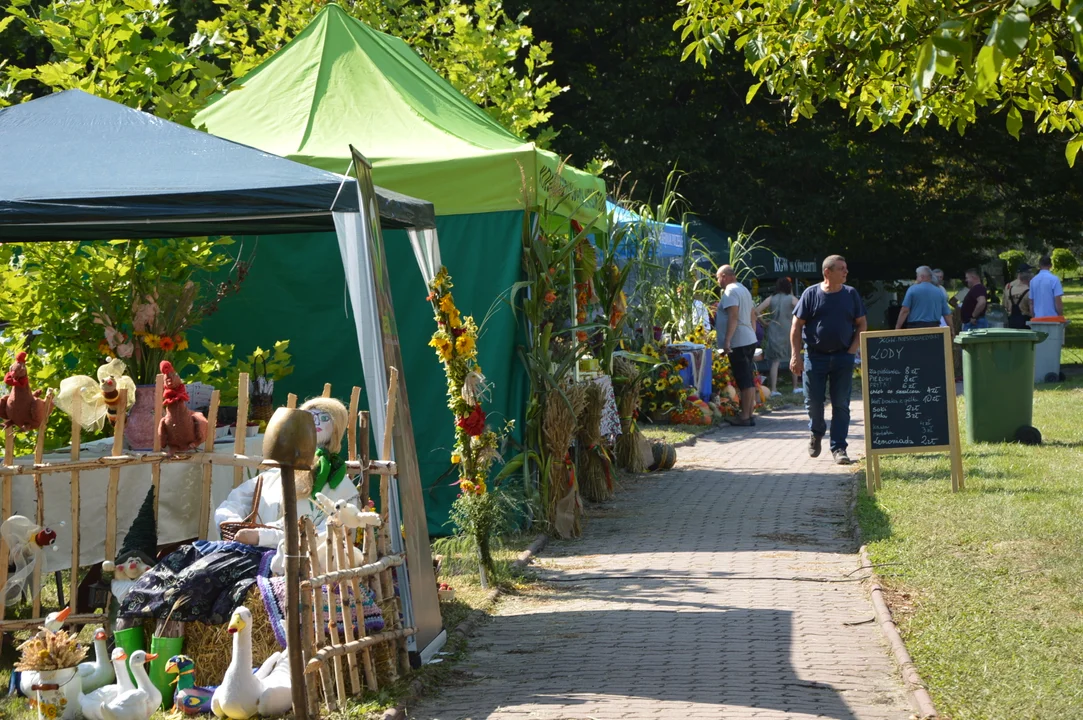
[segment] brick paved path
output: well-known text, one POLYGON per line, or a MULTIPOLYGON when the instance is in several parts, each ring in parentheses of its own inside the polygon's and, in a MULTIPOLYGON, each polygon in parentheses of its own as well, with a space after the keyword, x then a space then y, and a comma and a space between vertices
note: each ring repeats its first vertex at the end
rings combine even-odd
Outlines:
MULTIPOLYGON (((761 418, 756 429, 724 429, 678 452, 678 470, 629 481, 615 501, 594 510, 580 541, 552 543, 543 555, 538 570, 548 582, 542 592, 501 600, 497 616, 471 640, 472 651, 447 687, 409 712, 411 718, 449 720, 465 719, 768 718, 906 719, 912 711, 876 623, 862 584, 855 582, 820 582, 816 579, 843 580, 859 566, 847 519, 851 482, 845 470, 831 465, 827 448, 818 460, 807 458, 807 431, 800 411, 783 411, 761 418)), ((864 446, 860 436, 852 440, 852 451, 864 446)))

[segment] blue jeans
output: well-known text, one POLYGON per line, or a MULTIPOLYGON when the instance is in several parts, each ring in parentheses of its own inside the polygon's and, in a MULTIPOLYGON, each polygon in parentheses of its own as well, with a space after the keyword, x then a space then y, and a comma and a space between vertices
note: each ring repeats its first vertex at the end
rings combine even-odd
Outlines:
POLYGON ((832 452, 846 449, 850 413, 849 409, 855 356, 849 353, 815 354, 810 352, 804 375, 804 404, 810 419, 808 427, 814 436, 823 437, 828 430, 824 417, 824 409, 829 384, 832 409, 830 432, 830 448, 832 452))
POLYGON ((984 316, 970 322, 963 324, 963 330, 966 331, 988 328, 989 326, 987 318, 984 316))

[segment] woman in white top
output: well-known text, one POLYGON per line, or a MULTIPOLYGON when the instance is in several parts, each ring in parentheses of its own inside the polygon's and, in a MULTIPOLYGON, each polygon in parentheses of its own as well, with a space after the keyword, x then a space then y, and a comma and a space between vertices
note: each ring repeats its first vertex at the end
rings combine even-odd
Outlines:
MULTIPOLYGON (((779 396, 777 389, 777 380, 780 363, 788 363, 791 357, 790 334, 794 309, 798 301, 792 291, 792 283, 787 277, 777 279, 774 294, 758 305, 756 311, 766 324, 765 335, 765 359, 770 360, 769 385, 772 396, 779 396)), ((793 393, 801 392, 801 376, 793 375, 793 393)))

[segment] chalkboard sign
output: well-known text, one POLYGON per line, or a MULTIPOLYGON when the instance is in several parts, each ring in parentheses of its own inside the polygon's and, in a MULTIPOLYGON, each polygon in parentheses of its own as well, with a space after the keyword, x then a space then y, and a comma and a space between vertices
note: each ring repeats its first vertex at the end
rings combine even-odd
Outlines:
POLYGON ((961 462, 958 441, 955 386, 950 333, 946 328, 921 329, 863 333, 861 339, 862 374, 865 414, 866 454, 869 459, 867 482, 870 492, 880 487, 878 456, 882 454, 947 451, 952 455, 952 489, 962 488, 961 462))

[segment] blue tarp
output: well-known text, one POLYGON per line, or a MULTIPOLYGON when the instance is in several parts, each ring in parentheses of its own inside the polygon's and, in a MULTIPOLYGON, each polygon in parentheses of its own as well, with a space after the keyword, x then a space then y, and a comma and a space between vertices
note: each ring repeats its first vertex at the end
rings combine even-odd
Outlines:
MULTIPOLYGON (((68 90, 0 110, 0 241, 130 239, 228 234, 262 234, 333 230, 332 211, 357 212, 358 200, 355 180, 307 166, 157 118, 149 114, 76 90, 68 90)), ((377 189, 384 227, 434 226, 432 204, 377 189)))
MULTIPOLYGON (((617 231, 620 227, 633 226, 658 238, 658 259, 664 259, 674 258, 683 256, 685 249, 685 234, 681 225, 673 223, 662 223, 647 219, 627 209, 607 201, 607 212, 611 220, 611 232, 617 231)), ((622 242, 618 250, 618 257, 622 258, 630 256, 632 252, 630 242, 622 242)))

